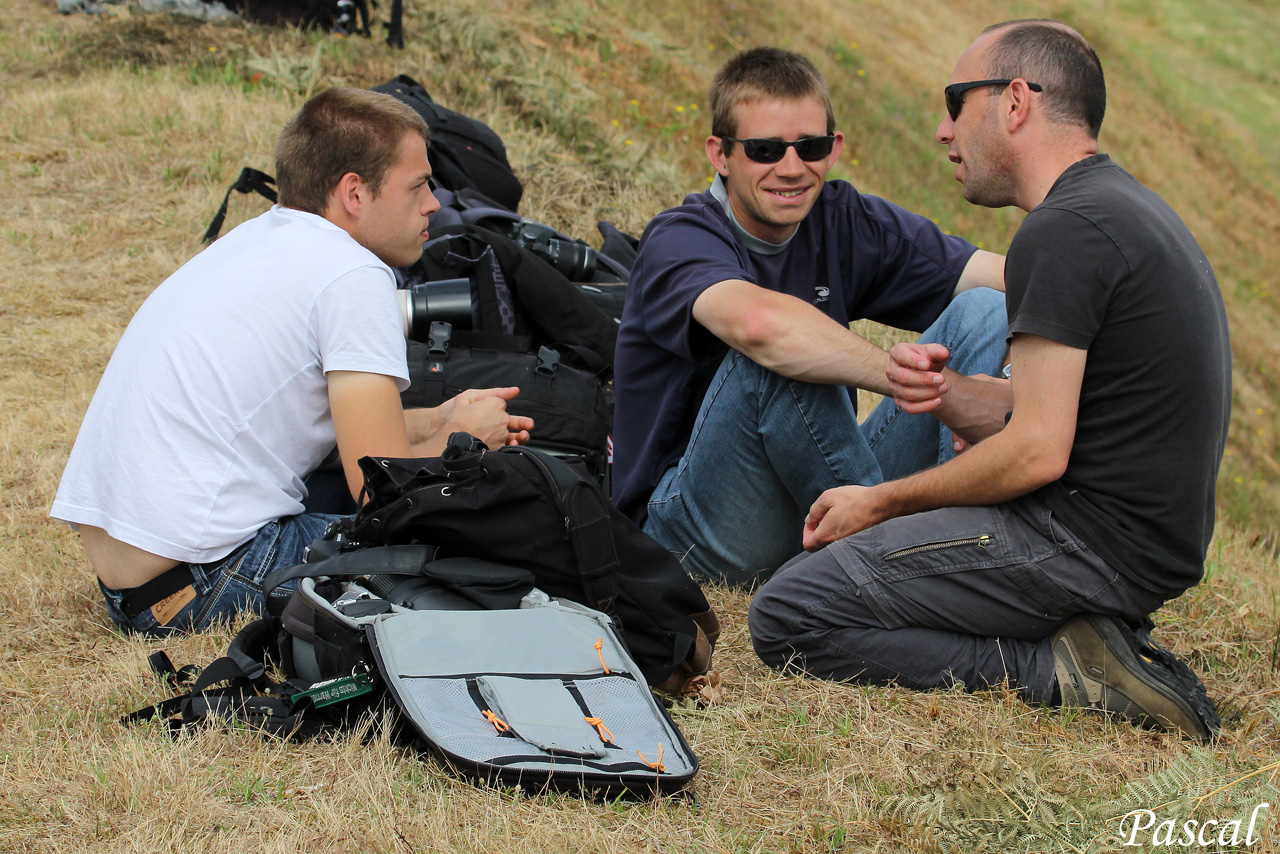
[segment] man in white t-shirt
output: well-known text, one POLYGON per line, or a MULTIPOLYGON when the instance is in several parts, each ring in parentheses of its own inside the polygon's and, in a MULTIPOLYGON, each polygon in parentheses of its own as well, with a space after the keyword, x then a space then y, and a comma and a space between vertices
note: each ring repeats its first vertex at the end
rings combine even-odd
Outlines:
POLYGON ((440 207, 428 184, 427 127, 417 112, 386 94, 336 87, 311 98, 283 130, 275 153, 280 205, 237 228, 184 265, 151 294, 128 325, 87 411, 50 514, 78 529, 114 621, 127 630, 152 635, 199 628, 262 605, 261 579, 273 569, 301 563, 303 550, 337 515, 311 511, 307 481, 336 445, 348 491, 357 496, 363 479, 356 461, 366 455, 404 457, 437 455, 452 431, 465 430, 494 446, 526 441, 532 421, 505 412, 517 388, 468 391, 434 409, 403 411, 398 394, 408 385, 405 344, 392 267, 409 266, 421 255, 429 215, 440 207))

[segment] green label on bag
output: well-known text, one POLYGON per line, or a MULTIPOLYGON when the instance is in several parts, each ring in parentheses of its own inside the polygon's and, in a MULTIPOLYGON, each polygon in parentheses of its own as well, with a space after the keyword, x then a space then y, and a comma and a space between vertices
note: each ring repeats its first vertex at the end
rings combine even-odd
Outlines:
POLYGON ((356 674, 351 676, 341 677, 317 683, 295 695, 295 701, 305 697, 311 697, 313 707, 317 709, 347 701, 372 692, 372 677, 368 674, 356 674))

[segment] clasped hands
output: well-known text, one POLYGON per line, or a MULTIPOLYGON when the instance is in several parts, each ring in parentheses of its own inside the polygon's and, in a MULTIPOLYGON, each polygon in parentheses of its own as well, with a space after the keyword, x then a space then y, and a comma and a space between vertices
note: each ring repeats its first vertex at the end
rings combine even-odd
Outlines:
POLYGON ((509 414, 506 409, 507 401, 514 399, 519 393, 519 387, 503 387, 483 389, 469 389, 444 402, 434 410, 440 430, 448 434, 455 432, 466 432, 478 438, 492 449, 506 445, 519 445, 528 442, 534 423, 531 418, 509 414))
MULTIPOLYGON (((907 414, 934 414, 958 432, 963 430, 975 441, 997 431, 1003 424, 1002 413, 1008 411, 1008 381, 984 376, 965 377, 952 373, 952 378, 966 383, 966 388, 972 387, 968 405, 957 407, 970 410, 944 419, 938 411, 952 387, 952 380, 943 372, 951 353, 938 343, 901 343, 889 350, 886 375, 894 403, 907 414)), ((884 500, 884 491, 881 487, 845 486, 831 489, 821 494, 811 507, 804 523, 803 544, 806 551, 815 551, 839 539, 856 533, 893 517, 884 500)), ((958 454, 968 449, 970 442, 956 434, 953 447, 958 454)))

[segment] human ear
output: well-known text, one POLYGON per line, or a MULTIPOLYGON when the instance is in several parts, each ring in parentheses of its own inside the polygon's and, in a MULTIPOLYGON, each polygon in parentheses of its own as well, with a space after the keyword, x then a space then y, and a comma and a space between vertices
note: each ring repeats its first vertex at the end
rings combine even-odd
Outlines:
POLYGON ((716 136, 709 136, 706 141, 705 145, 705 149, 708 159, 715 170, 723 177, 728 178, 727 158, 723 149, 723 140, 716 136))
POLYGON ((340 178, 335 188, 334 193, 336 200, 349 215, 356 216, 362 207, 367 189, 359 175, 353 172, 347 172, 340 178))

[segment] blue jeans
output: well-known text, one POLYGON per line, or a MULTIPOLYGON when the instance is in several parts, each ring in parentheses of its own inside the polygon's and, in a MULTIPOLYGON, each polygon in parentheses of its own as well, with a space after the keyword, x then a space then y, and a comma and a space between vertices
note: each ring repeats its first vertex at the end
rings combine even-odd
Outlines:
POLYGON ((269 522, 254 537, 221 560, 202 564, 189 564, 193 578, 194 598, 186 604, 163 625, 159 624, 150 607, 132 619, 121 609, 122 591, 101 586, 110 618, 124 630, 153 637, 175 633, 205 630, 215 623, 228 621, 243 612, 261 613, 266 605, 261 587, 262 579, 273 570, 302 563, 304 549, 315 539, 322 536, 329 523, 343 517, 329 514, 307 513, 269 522))
POLYGON ((968 691, 1008 684, 1030 703, 1049 706, 1055 697, 1054 657, 1048 639, 1053 631, 1078 613, 1101 613, 1137 621, 1156 610, 1164 599, 1120 575, 1059 521, 1034 492, 998 506, 948 508, 896 518, 788 562, 755 596, 748 616, 753 645, 765 664, 822 678, 925 690, 963 685, 968 691))
MULTIPOLYGON (((748 586, 766 579, 778 567, 801 550, 802 525, 811 503, 826 489, 849 484, 872 485, 935 465, 954 456, 951 432, 930 415, 908 415, 886 398, 860 426, 846 388, 796 381, 765 370, 740 353, 731 351, 724 359, 703 400, 684 457, 664 474, 651 496, 644 530, 675 554, 692 577, 748 586)), ((919 340, 944 344, 952 354, 948 365, 962 374, 998 374, 1005 351, 1007 333, 1004 294, 988 289, 974 289, 960 294, 919 340)))

